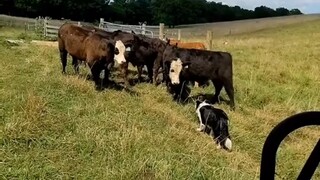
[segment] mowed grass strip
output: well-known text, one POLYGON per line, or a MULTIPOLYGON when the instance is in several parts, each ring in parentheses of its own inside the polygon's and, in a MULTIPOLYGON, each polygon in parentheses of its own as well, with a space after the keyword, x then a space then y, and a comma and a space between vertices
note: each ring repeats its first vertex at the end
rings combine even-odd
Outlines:
MULTIPOLYGON (((0 47, 1 62, 0 93, 1 106, 0 113, 0 178, 8 179, 157 179, 258 179, 262 147, 266 137, 273 127, 283 119, 298 112, 320 109, 320 58, 320 42, 315 39, 320 39, 320 20, 247 34, 215 38, 214 49, 231 52, 234 60, 234 77, 236 104, 236 112, 229 111, 229 106, 223 103, 217 106, 226 111, 231 121, 230 131, 234 149, 231 153, 218 150, 210 137, 196 131, 198 124, 193 103, 183 106, 173 102, 163 86, 155 86, 143 83, 133 87, 133 93, 111 89, 99 93, 94 90, 93 82, 74 75, 69 56, 67 75, 62 75, 58 49, 53 47, 39 46, 28 44, 12 46, 6 42, 5 38, 15 38, 21 36, 21 31, 1 28, 0 47)), ((303 165, 320 136, 320 127, 311 127, 298 130, 286 138, 278 151, 277 168, 278 178, 293 179, 297 176, 303 165)), ((204 89, 198 88, 193 89, 192 95, 199 93, 212 93, 215 89, 211 86, 204 89)), ((88 69, 81 67, 81 75, 87 75, 88 69)), ((320 173, 317 169, 314 179, 320 178, 320 173)), ((221 96, 227 99, 224 89, 221 96)))

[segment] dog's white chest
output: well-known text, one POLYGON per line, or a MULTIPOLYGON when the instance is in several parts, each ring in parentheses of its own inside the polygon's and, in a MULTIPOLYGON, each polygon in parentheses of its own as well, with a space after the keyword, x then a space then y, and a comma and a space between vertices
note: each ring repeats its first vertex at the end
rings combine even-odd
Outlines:
POLYGON ((202 120, 200 109, 205 106, 211 106, 211 105, 205 102, 202 102, 202 104, 201 102, 196 110, 197 115, 201 126, 202 123, 203 125, 202 120))

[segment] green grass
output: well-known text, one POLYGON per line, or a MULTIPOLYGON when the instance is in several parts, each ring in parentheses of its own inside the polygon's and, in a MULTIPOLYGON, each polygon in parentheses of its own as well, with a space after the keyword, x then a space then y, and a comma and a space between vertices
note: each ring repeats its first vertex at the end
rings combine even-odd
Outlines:
MULTIPOLYGON (((124 91, 109 90, 99 93, 94 90, 93 82, 75 76, 69 59, 67 76, 61 75, 61 67, 57 48, 36 46, 28 44, 12 47, 5 42, 5 38, 18 38, 20 31, 12 29, 0 29, 0 66, 1 70, 0 83, 0 179, 173 179, 231 179, 238 180, 259 179, 260 162, 262 147, 266 137, 273 127, 285 118, 299 112, 320 109, 320 44, 319 37, 320 20, 247 34, 216 38, 213 49, 224 50, 232 53, 234 60, 234 77, 236 104, 236 111, 232 112, 225 103, 218 106, 225 110, 231 119, 230 131, 234 148, 232 152, 218 150, 210 137, 196 131, 198 123, 193 104, 182 106, 173 102, 163 86, 156 87, 148 84, 138 84, 132 88, 137 94, 130 94, 124 91), (227 45, 222 43, 228 41, 227 45)), ((278 152, 277 179, 295 179, 320 136, 320 127, 311 127, 297 130, 282 143, 278 152)), ((203 89, 193 89, 192 94, 213 91, 213 86, 203 89)), ((319 169, 315 173, 314 179, 320 179, 319 169)), ((86 73, 87 69, 82 69, 82 74, 86 73)), ((222 96, 227 97, 223 90, 222 96)))

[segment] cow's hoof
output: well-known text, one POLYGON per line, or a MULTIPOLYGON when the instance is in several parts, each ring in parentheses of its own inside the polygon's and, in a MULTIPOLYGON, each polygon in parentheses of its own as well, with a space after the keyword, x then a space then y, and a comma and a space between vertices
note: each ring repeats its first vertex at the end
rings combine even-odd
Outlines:
POLYGON ((215 103, 220 104, 221 103, 219 97, 213 97, 212 102, 214 105, 215 103))
POLYGON ((101 92, 104 88, 100 86, 96 86, 95 89, 96 91, 101 92))
POLYGON ((93 77, 91 75, 87 75, 86 78, 86 80, 93 80, 93 77))
POLYGON ((231 111, 235 111, 235 106, 231 106, 230 109, 231 111))
POLYGON ((138 83, 143 83, 144 81, 145 80, 141 77, 142 78, 138 78, 138 83))
POLYGON ((161 83, 162 82, 154 81, 151 83, 154 84, 156 86, 160 85, 161 83))
POLYGON ((221 146, 219 142, 216 148, 218 149, 221 149, 221 146))
POLYGON ((153 82, 154 81, 150 80, 145 81, 150 84, 153 84, 153 82))

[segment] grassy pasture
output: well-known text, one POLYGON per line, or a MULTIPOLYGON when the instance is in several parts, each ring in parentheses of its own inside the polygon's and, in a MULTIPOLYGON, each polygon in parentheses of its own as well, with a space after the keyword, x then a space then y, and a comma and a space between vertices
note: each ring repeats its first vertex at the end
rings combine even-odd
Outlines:
MULTIPOLYGON (((157 87, 147 84, 138 84, 133 87, 135 94, 110 89, 98 94, 94 89, 92 82, 74 75, 70 59, 68 63, 68 76, 62 75, 60 62, 57 48, 30 44, 12 46, 6 43, 5 38, 15 38, 23 36, 23 30, 4 28, 0 29, 0 67, 1 71, 0 82, 0 179, 159 179, 230 179, 239 180, 258 179, 262 146, 267 135, 276 124, 285 118, 298 112, 320 109, 320 34, 320 20, 244 34, 214 38, 214 49, 230 51, 234 59, 234 77, 236 104, 236 112, 229 111, 229 107, 223 103, 217 106, 226 111, 231 120, 230 131, 234 148, 232 152, 217 150, 211 138, 196 131, 198 123, 193 104, 182 106, 173 102, 162 86, 157 87)), ((294 179, 320 136, 320 127, 311 127, 297 130, 282 143, 278 152, 277 179, 294 179)), ((197 88, 192 90, 192 95, 202 92, 212 93, 213 86, 203 89, 197 88)), ((320 179, 320 170, 318 169, 313 179, 320 179)), ((82 68, 82 74, 88 73, 87 69, 82 68)), ((228 98, 223 89, 222 96, 228 98)))

